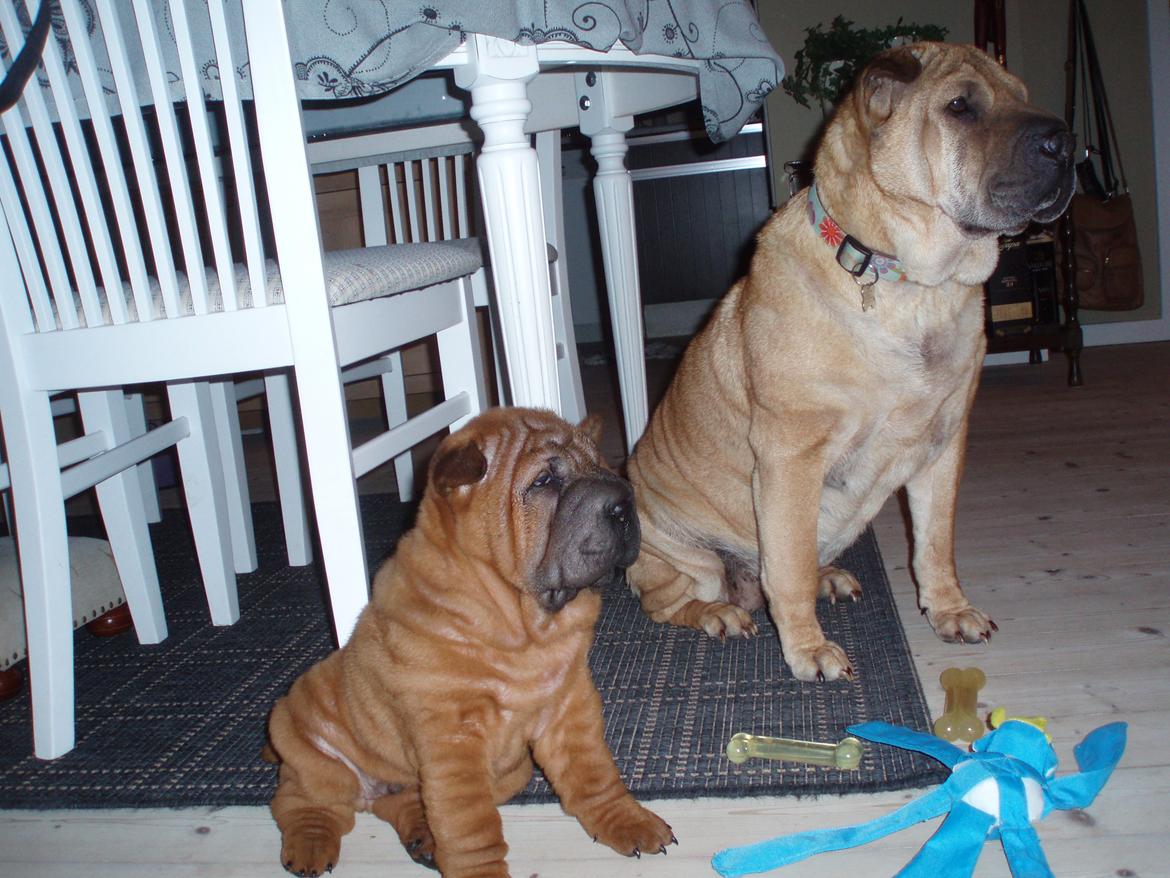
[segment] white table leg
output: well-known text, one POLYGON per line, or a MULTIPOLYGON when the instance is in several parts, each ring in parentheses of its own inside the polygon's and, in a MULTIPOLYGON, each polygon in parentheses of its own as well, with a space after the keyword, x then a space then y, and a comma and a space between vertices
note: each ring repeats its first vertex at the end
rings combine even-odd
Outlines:
POLYGON ((586 73, 577 75, 581 131, 591 138, 591 152, 599 165, 593 183, 619 379, 628 452, 632 450, 646 427, 649 414, 646 385, 644 332, 639 281, 631 176, 625 166, 626 142, 625 132, 632 127, 632 116, 614 116, 609 110, 605 73, 586 73))
POLYGON ((536 49, 477 34, 470 38, 473 60, 456 71, 457 83, 472 93, 471 116, 484 132, 484 144, 477 163, 483 209, 513 404, 561 410, 547 256, 537 156, 523 127, 531 109, 525 85, 537 72, 536 49))

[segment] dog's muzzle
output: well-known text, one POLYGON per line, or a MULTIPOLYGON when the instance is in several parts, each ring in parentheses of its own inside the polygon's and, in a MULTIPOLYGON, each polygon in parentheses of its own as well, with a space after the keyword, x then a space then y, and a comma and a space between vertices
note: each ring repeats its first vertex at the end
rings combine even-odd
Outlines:
POLYGON ((609 473, 599 473, 574 480, 564 488, 555 514, 545 555, 535 575, 536 595, 542 606, 551 611, 559 610, 584 588, 606 586, 621 578, 622 571, 636 559, 640 544, 640 531, 635 508, 633 490, 627 482, 609 473))
POLYGON ((990 187, 989 200, 994 209, 1003 216, 1005 226, 1024 225, 1031 221, 1046 223, 1057 219, 1066 209, 1075 187, 1074 168, 1075 139, 1061 119, 1044 113, 1023 125, 1012 152, 1010 169, 995 180, 990 187))

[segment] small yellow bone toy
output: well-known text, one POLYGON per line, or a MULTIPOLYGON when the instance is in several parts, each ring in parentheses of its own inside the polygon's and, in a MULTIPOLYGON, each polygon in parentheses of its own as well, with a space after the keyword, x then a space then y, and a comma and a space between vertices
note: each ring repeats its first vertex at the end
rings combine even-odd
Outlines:
POLYGON ((959 739, 971 742, 977 740, 984 734, 986 727, 976 713, 977 693, 986 683, 986 675, 979 668, 947 668, 940 676, 940 683, 946 694, 943 715, 936 720, 933 729, 936 736, 948 741, 959 739))
POLYGON ((863 752, 863 746, 857 738, 847 737, 836 744, 830 744, 783 738, 753 735, 741 732, 733 735, 726 748, 726 755, 733 762, 739 764, 752 757, 786 761, 796 761, 844 769, 858 768, 863 752))
POLYGON ((988 717, 988 723, 992 729, 997 729, 1009 720, 1016 720, 1024 722, 1034 726, 1044 733, 1049 743, 1052 743, 1052 736, 1046 731, 1047 721, 1047 717, 1035 716, 1026 717, 1022 716, 1007 716, 1006 711, 1003 707, 999 707, 992 710, 988 717))

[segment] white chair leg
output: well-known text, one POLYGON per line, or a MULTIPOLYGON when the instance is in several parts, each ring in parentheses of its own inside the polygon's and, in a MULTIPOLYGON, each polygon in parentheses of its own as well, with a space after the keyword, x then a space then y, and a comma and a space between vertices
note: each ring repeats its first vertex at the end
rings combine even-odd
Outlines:
POLYGON ((606 278, 627 445, 630 452, 644 431, 649 417, 646 384, 644 331, 637 263, 632 184, 624 163, 627 147, 623 131, 606 128, 591 135, 591 151, 599 166, 593 184, 606 278))
MULTIPOLYGON (((149 523, 161 522, 161 510, 159 502, 158 489, 151 460, 146 460, 139 464, 140 483, 142 488, 143 502, 146 518, 149 523)), ((140 393, 127 394, 125 399, 130 429, 133 436, 146 434, 148 425, 146 416, 144 395, 140 393)))
MULTIPOLYGON (((139 642, 150 644, 159 643, 168 635, 154 555, 145 513, 139 467, 135 466, 119 472, 97 484, 95 489, 102 518, 139 642)), ((117 446, 134 436, 121 390, 78 393, 78 408, 87 433, 101 431, 106 435, 110 446, 117 446)))
POLYGON ((231 546, 223 468, 214 427, 210 388, 206 381, 168 383, 167 390, 173 418, 187 418, 190 434, 176 445, 185 495, 212 621, 216 625, 232 624, 240 617, 231 546))
MULTIPOLYGON (((381 379, 387 415, 388 426, 392 428, 406 422, 408 416, 403 366, 401 353, 396 351, 387 355, 385 359, 389 361, 391 369, 382 373, 381 379)), ((393 459, 400 502, 410 502, 414 496, 414 466, 412 452, 407 450, 393 459)))
POLYGON ((491 38, 476 34, 467 41, 473 61, 456 70, 456 83, 472 93, 471 115, 484 133, 484 145, 477 162, 480 192, 496 290, 513 404, 560 410, 560 393, 556 374, 555 342, 550 299, 546 238, 543 224, 537 156, 524 129, 528 107, 526 83, 538 70, 534 47, 517 47, 503 60, 491 38))
POLYGON ((295 374, 299 407, 302 412, 315 412, 316 416, 302 418, 307 463, 324 567, 338 645, 344 645, 351 635, 359 614, 369 600, 369 575, 366 561, 348 426, 346 421, 343 390, 337 374, 325 375, 313 370, 312 374, 295 374))
POLYGON ((250 495, 234 381, 229 380, 210 382, 211 400, 215 418, 216 432, 223 471, 235 573, 250 573, 258 568, 250 495))
POLYGON ((308 565, 312 559, 312 546, 301 476, 300 454, 288 374, 282 372, 266 375, 264 379, 269 431, 273 449, 277 486, 289 565, 295 567, 308 565))
POLYGON ((23 583, 35 754, 42 759, 53 759, 71 750, 75 742, 74 668, 72 606, 69 555, 64 506, 56 450, 56 439, 47 395, 33 394, 26 398, 6 399, 4 428, 15 513, 21 579, 23 583))
POLYGON ((476 308, 487 308, 488 334, 492 350, 496 389, 498 404, 504 406, 511 404, 506 362, 503 353, 503 340, 498 321, 495 316, 498 305, 491 299, 486 269, 481 268, 470 277, 476 308))
POLYGON ((453 433, 486 407, 486 392, 481 345, 475 316, 474 295, 469 281, 465 278, 459 281, 462 291, 464 320, 436 334, 445 398, 450 398, 464 391, 469 395, 470 409, 468 415, 452 423, 450 428, 453 433))
POLYGON ((541 181, 542 204, 546 235, 557 254, 556 260, 549 266, 553 316, 557 353, 557 367, 562 416, 575 423, 584 418, 586 411, 577 353, 571 305, 569 297, 568 273, 564 238, 563 190, 560 130, 538 132, 534 138, 541 181))

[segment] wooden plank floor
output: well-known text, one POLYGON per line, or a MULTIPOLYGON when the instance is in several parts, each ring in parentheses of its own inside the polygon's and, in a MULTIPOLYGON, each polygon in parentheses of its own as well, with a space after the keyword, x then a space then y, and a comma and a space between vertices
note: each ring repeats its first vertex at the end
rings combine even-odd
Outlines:
MULTIPOLYGON (((1127 756, 1097 801, 1086 813, 1055 812, 1039 829, 1053 871, 1062 878, 1170 876, 1170 389, 1170 343, 1087 350, 1084 359, 1087 385, 1073 390, 1064 385, 1064 362, 988 368, 974 413, 967 470, 959 505, 958 550, 960 571, 972 600, 996 618, 1001 630, 987 647, 941 644, 919 617, 907 568, 906 533, 898 503, 890 501, 874 524, 932 713, 943 707, 936 677, 944 667, 978 665, 988 674, 980 705, 1048 716, 1063 771, 1072 769, 1072 746, 1095 726, 1119 719, 1131 724, 1127 756)), ((280 876, 278 831, 262 807, 209 810, 0 812, 0 876, 280 876)), ((667 855, 628 860, 594 844, 555 805, 503 808, 512 875, 527 878, 609 878, 710 876, 709 857, 715 850, 792 831, 858 822, 886 812, 915 793, 801 799, 661 801, 652 806, 672 824, 681 843, 667 855)), ((929 823, 853 852, 829 854, 775 873, 792 878, 892 876, 933 831, 929 823)), ((427 874, 409 862, 390 828, 364 814, 346 841, 336 875, 354 877, 427 874)), ((988 845, 976 873, 981 878, 1009 875, 998 846, 988 845)), ((590 376, 590 404, 614 409, 605 380, 590 376)))

